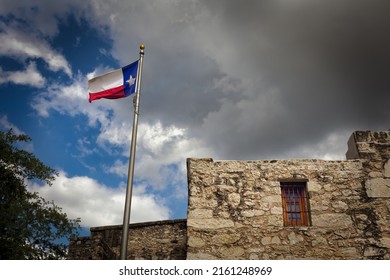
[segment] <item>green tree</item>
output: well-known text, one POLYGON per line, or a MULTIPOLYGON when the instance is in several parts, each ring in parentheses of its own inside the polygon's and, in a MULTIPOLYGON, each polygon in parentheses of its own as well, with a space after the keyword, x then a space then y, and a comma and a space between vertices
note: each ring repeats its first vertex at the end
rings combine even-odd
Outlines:
POLYGON ((24 134, 18 135, 14 134, 12 129, 7 132, 0 132, 0 259, 60 259, 66 257, 67 249, 67 245, 60 240, 68 240, 71 236, 76 235, 79 227, 78 221, 68 219, 66 214, 57 206, 52 202, 47 201, 41 197, 35 192, 30 192, 27 188, 26 182, 29 180, 37 180, 45 182, 51 185, 52 182, 58 174, 55 170, 45 165, 31 153, 20 148, 20 143, 32 141, 30 137, 24 134))

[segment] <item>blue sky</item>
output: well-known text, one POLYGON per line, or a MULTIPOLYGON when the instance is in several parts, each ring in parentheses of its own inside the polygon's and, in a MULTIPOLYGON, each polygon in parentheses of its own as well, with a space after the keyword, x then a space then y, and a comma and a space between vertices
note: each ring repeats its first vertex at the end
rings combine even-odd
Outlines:
POLYGON ((72 218, 80 217, 84 228, 122 223, 124 201, 133 115, 132 97, 118 100, 99 100, 90 104, 88 100, 87 79, 128 64, 138 59, 140 43, 146 44, 145 54, 131 222, 186 218, 187 200, 186 157, 212 157, 217 160, 299 158, 344 159, 348 137, 354 130, 387 130, 390 122, 389 74, 390 64, 388 53, 390 48, 388 4, 382 1, 246 1, 244 6, 235 1, 72 1, 0 1, 0 130, 12 129, 32 136, 32 143, 26 147, 44 162, 60 172, 52 187, 35 183, 28 184, 30 189, 55 202, 72 218))

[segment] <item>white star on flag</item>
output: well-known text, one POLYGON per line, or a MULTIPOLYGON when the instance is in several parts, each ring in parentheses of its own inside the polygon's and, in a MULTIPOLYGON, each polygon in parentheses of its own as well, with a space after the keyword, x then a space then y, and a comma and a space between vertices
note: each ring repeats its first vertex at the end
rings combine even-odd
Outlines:
POLYGON ((125 81, 130 84, 128 85, 131 86, 135 83, 135 78, 132 77, 132 75, 130 75, 129 80, 125 81))

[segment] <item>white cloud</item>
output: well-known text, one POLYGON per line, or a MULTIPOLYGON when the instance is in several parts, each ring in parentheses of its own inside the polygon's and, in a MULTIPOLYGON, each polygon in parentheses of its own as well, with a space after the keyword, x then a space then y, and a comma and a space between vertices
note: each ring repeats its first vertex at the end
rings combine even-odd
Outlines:
MULTIPOLYGON (((109 187, 104 185, 89 177, 83 176, 68 177, 66 173, 61 171, 52 186, 32 184, 28 187, 30 191, 38 192, 45 200, 53 201, 67 213, 68 217, 73 219, 77 218, 81 218, 81 225, 85 227, 90 227, 114 224, 122 224, 123 220, 123 216, 125 192, 125 188, 121 187, 109 187)), ((141 185, 139 190, 136 186, 133 194, 131 219, 131 223, 160 220, 168 219, 170 215, 169 209, 165 206, 153 195, 144 193, 141 185)))
POLYGON ((32 32, 26 32, 19 28, 17 28, 11 25, 8 26, 0 22, 0 41, 2 42, 0 45, 0 55, 12 57, 20 60, 33 59, 41 59, 46 62, 51 71, 57 71, 62 70, 69 76, 73 75, 72 74, 71 68, 64 56, 59 53, 51 47, 47 41, 36 34, 32 32))
POLYGON ((91 142, 86 138, 88 137, 83 137, 85 138, 79 139, 77 141, 77 148, 79 153, 78 153, 80 157, 84 157, 92 154, 96 152, 96 149, 87 147, 91 145, 91 142))
MULTIPOLYGON (((163 189, 168 186, 177 187, 178 189, 170 191, 177 196, 182 197, 187 193, 186 184, 186 157, 203 157, 213 155, 212 151, 203 147, 204 144, 201 141, 189 136, 186 129, 180 128, 173 125, 165 127, 158 121, 155 123, 140 123, 138 129, 137 146, 135 168, 135 173, 138 179, 146 181, 153 189, 163 189)), ((128 172, 128 154, 130 142, 129 136, 132 128, 120 129, 117 126, 104 132, 107 140, 112 144, 122 143, 123 147, 125 160, 116 160, 112 166, 105 166, 106 173, 116 174, 121 177, 127 178, 128 172), (118 137, 118 131, 124 132, 122 136, 118 137), (122 141, 112 140, 122 138, 122 141)))
MULTIPOLYGON (((47 86, 47 89, 38 94, 33 100, 31 105, 40 117, 49 117, 51 111, 55 111, 61 114, 73 117, 79 115, 83 115, 87 117, 87 121, 84 125, 91 127, 95 127, 99 129, 99 134, 95 142, 103 149, 110 154, 112 148, 118 147, 122 149, 128 147, 131 133, 131 126, 132 110, 128 108, 122 108, 123 102, 127 102, 131 104, 132 98, 128 98, 121 102, 113 100, 96 101, 92 103, 88 102, 87 78, 81 75, 78 75, 73 78, 73 83, 67 85, 56 83, 47 86)), ((78 141, 78 147, 86 153, 90 153, 92 150, 86 150, 90 144, 89 140, 84 139, 78 141)))
MULTIPOLYGON (((145 123, 140 123, 138 131, 135 170, 134 172, 137 180, 141 180, 146 185, 155 191, 159 191, 163 190, 166 196, 175 199, 185 199, 188 193, 187 186, 187 181, 186 158, 191 157, 212 157, 213 153, 210 149, 204 148, 203 142, 188 135, 186 129, 180 128, 173 126, 164 127, 159 121, 153 124, 145 123)), ((117 160, 110 166, 104 165, 105 172, 117 175, 127 179, 129 162, 129 152, 130 138, 126 139, 132 131, 129 127, 122 137, 124 142, 122 142, 124 160, 117 160)), ((106 131, 108 140, 110 133, 106 131)), ((117 131, 122 130, 113 129, 117 131)))
POLYGON ((0 66, 0 84, 9 83, 28 85, 36 87, 43 87, 45 83, 45 79, 37 69, 36 67, 36 63, 35 62, 31 62, 24 71, 4 71, 0 66))
POLYGON ((179 185, 185 185, 186 176, 186 158, 191 157, 199 157, 212 156, 214 152, 204 147, 204 143, 200 140, 190 136, 186 129, 177 127, 173 125, 168 126, 164 126, 159 122, 151 124, 147 123, 140 124, 138 131, 138 148, 137 152, 139 162, 135 166, 138 176, 147 180, 156 188, 162 188, 168 184, 179 185))
POLYGON ((115 174, 121 177, 127 177, 128 173, 128 163, 126 163, 120 160, 116 160, 113 166, 105 166, 105 170, 106 172, 111 174, 115 174))
POLYGON ((88 90, 86 86, 86 78, 79 75, 73 79, 73 83, 69 85, 65 85, 58 83, 48 85, 47 89, 43 91, 34 98, 31 105, 41 117, 49 117, 51 109, 65 115, 74 116, 82 114, 87 116, 88 120, 87 125, 94 126, 98 123, 105 125, 109 122, 108 116, 110 108, 108 104, 100 104, 94 106, 88 103, 88 90))
POLYGON ((1 116, 0 117, 0 129, 3 130, 7 130, 12 129, 15 134, 26 134, 14 124, 9 121, 7 115, 3 115, 1 116))

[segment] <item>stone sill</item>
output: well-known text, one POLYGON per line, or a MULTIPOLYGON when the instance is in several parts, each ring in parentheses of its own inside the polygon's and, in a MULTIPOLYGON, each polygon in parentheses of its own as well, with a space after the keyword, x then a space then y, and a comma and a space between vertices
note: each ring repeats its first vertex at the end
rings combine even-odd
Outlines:
POLYGON ((310 228, 310 226, 284 226, 283 229, 292 229, 300 231, 308 231, 310 228))

